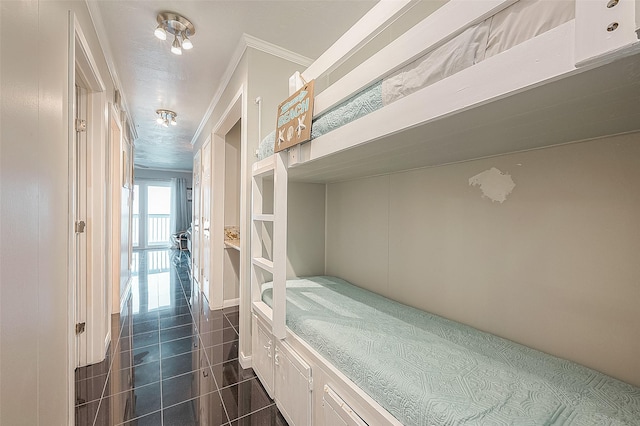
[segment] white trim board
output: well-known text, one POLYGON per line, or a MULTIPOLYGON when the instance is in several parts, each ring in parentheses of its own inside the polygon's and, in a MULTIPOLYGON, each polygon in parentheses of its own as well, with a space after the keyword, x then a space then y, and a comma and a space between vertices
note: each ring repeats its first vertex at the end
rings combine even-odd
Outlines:
POLYGON ((224 300, 223 304, 223 308, 233 307, 235 306, 239 306, 240 302, 240 298, 234 298, 236 299, 232 299, 224 300))
POLYGON ((281 47, 274 44, 244 33, 243 37, 246 47, 255 49, 272 55, 303 66, 308 68, 314 61, 314 60, 281 47))
POLYGON ((167 169, 155 168, 140 166, 136 166, 138 167, 134 167, 134 171, 138 170, 139 171, 149 171, 166 172, 183 173, 187 173, 192 174, 194 170, 176 169, 167 169))
POLYGON ((130 114, 126 97, 122 89, 122 85, 113 59, 111 47, 109 42, 100 10, 98 4, 98 0, 85 0, 90 18, 92 22, 109 71, 114 85, 114 90, 118 90, 120 94, 122 107, 126 116, 126 120, 133 142, 138 138, 135 124, 130 114))

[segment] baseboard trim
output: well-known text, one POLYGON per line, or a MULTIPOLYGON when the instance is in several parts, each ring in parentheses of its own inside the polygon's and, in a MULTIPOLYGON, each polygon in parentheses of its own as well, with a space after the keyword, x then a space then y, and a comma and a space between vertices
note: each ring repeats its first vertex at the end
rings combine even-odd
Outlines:
POLYGON ((120 315, 123 312, 131 291, 132 283, 132 278, 133 278, 131 274, 130 273, 125 286, 125 290, 124 293, 121 293, 120 304, 120 309, 118 312, 120 315))
POLYGON ((252 355, 246 356, 241 352, 239 354, 239 361, 242 368, 245 369, 252 368, 252 355))
POLYGON ((106 335, 104 342, 104 350, 105 358, 109 348, 109 346, 111 342, 111 331, 110 329, 106 335))
POLYGON ((240 302, 240 299, 238 298, 234 299, 225 300, 223 303, 223 308, 226 308, 235 306, 239 306, 240 302))

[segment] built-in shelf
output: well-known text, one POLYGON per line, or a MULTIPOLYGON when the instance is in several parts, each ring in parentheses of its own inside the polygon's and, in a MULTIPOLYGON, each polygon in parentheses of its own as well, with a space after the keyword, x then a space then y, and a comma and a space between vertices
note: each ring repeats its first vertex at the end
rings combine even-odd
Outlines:
POLYGON ((240 251, 240 240, 238 239, 236 240, 225 240, 224 242, 225 248, 233 249, 239 251, 240 251))
POLYGON ((271 156, 257 162, 253 165, 252 173, 254 177, 267 175, 274 173, 275 165, 275 155, 271 156))
POLYGON ((268 272, 272 273, 273 271, 273 262, 265 258, 259 257, 257 258, 253 258, 252 261, 253 264, 268 272))
POLYGON ((269 222, 273 222, 274 220, 274 215, 272 214, 257 214, 253 216, 253 220, 256 221, 269 222))

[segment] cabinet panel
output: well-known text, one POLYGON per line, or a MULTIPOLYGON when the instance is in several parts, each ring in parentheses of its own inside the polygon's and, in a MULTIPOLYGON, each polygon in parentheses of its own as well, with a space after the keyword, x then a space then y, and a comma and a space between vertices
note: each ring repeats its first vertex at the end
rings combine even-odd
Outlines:
POLYGON ((357 413, 330 387, 325 384, 324 388, 322 408, 324 419, 324 426, 367 426, 367 423, 363 421, 357 413))
POLYGON ((274 374, 273 351, 273 346, 272 335, 268 332, 266 327, 262 325, 254 313, 252 325, 253 326, 252 343, 253 351, 252 360, 253 368, 260 379, 270 397, 274 398, 274 374))
POLYGON ((306 426, 312 424, 312 384, 311 367, 285 342, 278 341, 276 344, 276 350, 274 358, 275 370, 275 379, 276 403, 281 412, 289 424, 293 426, 306 426))

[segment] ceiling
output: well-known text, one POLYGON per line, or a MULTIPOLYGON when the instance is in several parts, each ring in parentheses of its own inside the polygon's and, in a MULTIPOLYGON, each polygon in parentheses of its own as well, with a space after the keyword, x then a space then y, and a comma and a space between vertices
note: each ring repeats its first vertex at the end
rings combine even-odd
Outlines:
POLYGON ((244 33, 314 60, 375 4, 373 0, 275 1, 232 1, 202 0, 167 1, 159 0, 135 1, 89 0, 88 4, 104 49, 122 95, 123 102, 136 133, 134 162, 137 168, 176 170, 191 170, 193 156, 191 143, 208 110, 214 96, 223 83, 223 78, 244 33), (155 38, 156 16, 160 11, 171 11, 183 15, 194 24, 196 31, 192 39, 194 48, 178 56, 170 52, 172 36, 163 41, 155 38), (155 111, 161 108, 177 112, 177 126, 164 127, 156 123, 155 111))

